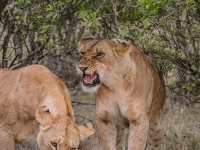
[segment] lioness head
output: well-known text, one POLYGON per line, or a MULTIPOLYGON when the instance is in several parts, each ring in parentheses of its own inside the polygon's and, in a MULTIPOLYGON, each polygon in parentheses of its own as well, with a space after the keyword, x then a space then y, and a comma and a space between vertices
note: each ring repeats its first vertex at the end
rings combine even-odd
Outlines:
POLYGON ((40 106, 36 113, 36 118, 40 125, 39 132, 37 138, 38 145, 41 150, 69 150, 73 148, 78 148, 80 140, 80 135, 79 130, 74 121, 64 115, 63 116, 59 115, 54 115, 48 107, 49 106, 40 106))
POLYGON ((89 92, 97 90, 100 84, 103 84, 108 87, 115 86, 114 83, 115 81, 120 82, 121 78, 124 78, 121 76, 125 75, 129 66, 130 61, 129 56, 130 48, 130 44, 112 40, 107 40, 87 39, 83 39, 80 43, 80 53, 81 59, 78 67, 82 74, 82 86, 85 91, 89 91, 89 92))

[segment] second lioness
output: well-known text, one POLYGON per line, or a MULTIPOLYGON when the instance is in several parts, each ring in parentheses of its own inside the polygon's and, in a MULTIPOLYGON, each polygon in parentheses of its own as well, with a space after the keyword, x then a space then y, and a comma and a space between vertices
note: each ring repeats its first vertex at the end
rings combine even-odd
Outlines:
POLYGON ((40 65, 32 65, 16 70, 0 69, 0 146, 2 150, 15 150, 15 143, 21 142, 31 136, 37 135, 37 139, 40 150, 67 150, 71 148, 76 148, 79 146, 80 136, 79 130, 75 122, 74 113, 72 108, 70 95, 68 90, 64 83, 56 76, 45 67, 40 65))
POLYGON ((97 120, 96 118, 97 132, 100 142, 101 142, 104 150, 116 150, 117 127, 122 126, 129 127, 128 150, 144 150, 145 148, 149 130, 149 126, 157 116, 164 102, 164 89, 159 75, 157 72, 148 60, 142 51, 136 48, 132 44, 109 40, 88 39, 81 39, 80 48, 81 59, 79 67, 83 75, 82 83, 83 87, 86 91, 97 91, 96 102, 97 120))

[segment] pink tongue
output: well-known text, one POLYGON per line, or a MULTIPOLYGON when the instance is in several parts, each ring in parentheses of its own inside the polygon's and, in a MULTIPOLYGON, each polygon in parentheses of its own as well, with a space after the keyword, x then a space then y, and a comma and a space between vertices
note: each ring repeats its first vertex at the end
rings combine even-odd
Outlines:
POLYGON ((92 84, 92 82, 96 79, 96 75, 95 74, 93 75, 85 75, 84 80, 84 82, 88 84, 92 84))

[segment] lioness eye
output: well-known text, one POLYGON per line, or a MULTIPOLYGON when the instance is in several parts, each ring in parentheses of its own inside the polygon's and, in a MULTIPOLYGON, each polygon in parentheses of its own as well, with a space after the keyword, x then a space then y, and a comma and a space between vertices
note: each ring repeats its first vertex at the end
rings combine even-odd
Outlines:
POLYGON ((50 113, 50 110, 48 109, 43 112, 50 113))
POLYGON ((104 57, 105 55, 105 53, 103 52, 97 52, 96 56, 95 57, 95 58, 100 59, 104 57))

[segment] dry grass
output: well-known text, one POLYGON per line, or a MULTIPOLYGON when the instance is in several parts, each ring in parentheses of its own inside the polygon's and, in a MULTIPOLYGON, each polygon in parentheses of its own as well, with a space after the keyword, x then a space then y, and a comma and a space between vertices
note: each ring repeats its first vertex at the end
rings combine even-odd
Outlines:
MULTIPOLYGON (((176 104, 171 100, 168 98, 165 105, 161 118, 159 122, 159 127, 161 130, 164 136, 162 138, 162 144, 160 149, 158 150, 200 150, 200 104, 195 105, 191 106, 186 106, 182 104, 176 104)), ((95 118, 95 113, 94 96, 82 94, 74 98, 78 103, 74 103, 74 105, 75 113, 79 123, 82 123, 90 121, 94 122, 95 118), (85 105, 81 103, 88 103, 92 105, 85 105)), ((35 150, 36 148, 34 144, 33 139, 32 142, 26 142, 26 143, 22 145, 18 145, 18 146, 17 150, 35 150)))
POLYGON ((182 104, 174 104, 171 99, 167 99, 165 107, 159 123, 160 123, 160 127, 163 133, 162 143, 161 150, 200 150, 200 108, 199 104, 191 106, 186 106, 182 104))

